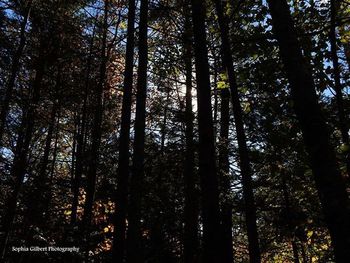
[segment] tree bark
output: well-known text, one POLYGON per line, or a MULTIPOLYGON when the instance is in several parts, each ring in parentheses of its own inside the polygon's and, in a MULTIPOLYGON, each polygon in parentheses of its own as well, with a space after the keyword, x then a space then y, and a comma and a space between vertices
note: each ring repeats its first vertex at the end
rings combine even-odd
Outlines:
POLYGON ((216 165, 212 114, 211 97, 211 91, 208 58, 207 42, 206 38, 205 21, 206 8, 201 0, 192 0, 192 12, 195 56, 196 79, 197 83, 198 111, 199 133, 199 171, 201 187, 202 214, 203 226, 203 262, 222 262, 222 252, 220 227, 219 204, 218 179, 216 165))
POLYGON ((130 187, 129 224, 127 234, 128 243, 127 254, 127 261, 131 263, 139 263, 143 262, 143 250, 141 242, 141 206, 144 171, 144 158, 145 136, 146 101, 147 91, 147 76, 148 54, 148 36, 147 32, 148 28, 148 0, 141 0, 140 12, 139 35, 139 53, 138 74, 137 83, 136 106, 135 129, 135 135, 133 159, 132 173, 130 187))
POLYGON ((235 121, 235 127, 237 136, 240 165, 243 189, 243 194, 245 205, 245 211, 249 250, 250 262, 260 262, 261 258, 259 246, 259 239, 256 221, 256 209, 252 181, 252 174, 249 157, 249 153, 246 141, 246 136, 244 128, 242 109, 241 107, 233 63, 232 55, 230 45, 229 36, 228 23, 223 11, 222 2, 217 0, 215 2, 221 34, 223 58, 224 65, 227 70, 228 78, 230 89, 233 109, 233 113, 235 121))
POLYGON ((129 177, 130 177, 129 164, 129 155, 131 115, 133 80, 134 59, 135 33, 135 0, 129 0, 128 9, 127 41, 124 77, 124 88, 121 123, 121 128, 119 142, 119 156, 117 176, 117 186, 115 202, 116 206, 114 239, 113 250, 113 258, 116 262, 120 263, 124 262, 126 243, 125 245, 126 227, 126 221, 128 201, 129 177))
POLYGON ((330 140, 330 135, 319 105, 314 83, 310 69, 303 57, 288 5, 286 0, 268 0, 270 11, 272 17, 273 29, 279 45, 281 55, 290 84, 293 102, 294 102, 294 109, 300 124, 307 152, 308 152, 317 188, 331 237, 337 262, 346 262, 346 259, 350 258, 350 224, 349 201, 342 176, 338 169, 334 150, 331 145, 330 140))

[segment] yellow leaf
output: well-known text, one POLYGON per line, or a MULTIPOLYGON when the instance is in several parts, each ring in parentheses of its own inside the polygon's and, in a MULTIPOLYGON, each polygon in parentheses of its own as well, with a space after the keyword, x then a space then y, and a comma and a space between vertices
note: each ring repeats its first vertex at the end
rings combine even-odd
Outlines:
POLYGON ((322 244, 321 247, 323 250, 327 250, 329 248, 327 244, 322 244))
POLYGON ((71 215, 72 211, 70 210, 65 210, 64 213, 66 215, 71 215))
POLYGON ((307 237, 310 238, 311 238, 312 234, 313 236, 313 231, 311 230, 307 232, 307 237))
POLYGON ((228 86, 225 81, 218 81, 217 84, 217 89, 224 89, 228 88, 228 86))

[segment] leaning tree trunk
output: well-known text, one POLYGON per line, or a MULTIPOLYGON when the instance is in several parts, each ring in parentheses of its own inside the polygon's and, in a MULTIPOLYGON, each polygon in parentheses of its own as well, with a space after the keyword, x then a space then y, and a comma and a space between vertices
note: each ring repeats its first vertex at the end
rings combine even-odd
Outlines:
POLYGON ((337 51, 338 50, 337 45, 336 27, 337 11, 337 4, 335 0, 331 0, 330 3, 331 6, 330 11, 331 18, 330 33, 331 58, 332 60, 333 68, 334 86, 336 102, 338 110, 339 126, 343 143, 346 147, 344 152, 345 156, 345 161, 347 169, 348 178, 350 181, 350 152, 349 148, 348 119, 344 107, 344 102, 342 89, 340 69, 339 61, 337 51))
POLYGON ((20 66, 20 62, 26 42, 26 28, 29 18, 32 4, 32 0, 29 0, 25 9, 24 18, 21 24, 19 44, 13 58, 12 59, 12 63, 10 75, 6 87, 5 96, 3 100, 0 115, 0 146, 2 145, 2 141, 5 128, 6 124, 6 119, 8 114, 9 108, 16 79, 20 66))
POLYGON ((129 155, 131 116, 132 97, 134 60, 135 32, 135 0, 129 0, 128 9, 127 43, 126 48, 126 53, 124 77, 124 87, 121 122, 121 127, 119 143, 119 156, 117 176, 117 186, 115 202, 116 206, 114 239, 113 250, 113 259, 118 263, 124 262, 126 244, 125 246, 126 221, 128 197, 129 181, 129 155))
POLYGON ((185 126, 186 147, 184 173, 184 196, 185 194, 184 208, 184 263, 192 263, 197 262, 199 241, 198 238, 198 219, 199 215, 198 198, 196 188, 195 159, 194 153, 195 149, 194 144, 192 96, 192 59, 193 55, 192 48, 192 35, 190 19, 190 11, 187 5, 184 8, 185 19, 184 46, 184 56, 186 75, 186 91, 185 126))
POLYGON ((250 165, 248 149, 246 141, 246 136, 244 128, 243 117, 236 80, 231 50, 230 48, 229 33, 227 20, 224 14, 221 1, 217 0, 215 2, 221 34, 223 57, 224 66, 227 70, 230 89, 231 93, 234 118, 238 144, 238 148, 243 189, 243 194, 245 205, 246 222, 248 239, 250 262, 260 262, 261 258, 259 246, 259 240, 256 221, 256 207, 254 199, 252 180, 252 174, 250 165))
POLYGON ((330 134, 323 115, 319 106, 311 71, 309 66, 303 58, 300 45, 290 12, 288 4, 286 0, 267 0, 271 13, 274 33, 277 39, 280 49, 281 56, 287 73, 291 88, 292 98, 294 102, 294 109, 301 127, 307 152, 308 152, 319 196, 321 201, 326 222, 329 229, 337 262, 345 262, 344 260, 350 258, 350 212, 349 201, 342 176, 338 169, 335 153, 330 142, 330 134))
POLYGON ((127 256, 127 261, 130 263, 139 263, 143 262, 143 249, 141 243, 141 224, 140 226, 141 214, 142 188, 144 173, 144 163, 145 131, 146 104, 147 88, 147 75, 148 53, 148 37, 147 33, 148 27, 148 0, 141 0, 140 13, 139 36, 139 53, 138 74, 137 83, 136 106, 135 129, 135 135, 132 172, 130 187, 129 223, 127 234, 128 243, 127 256))
POLYGON ((211 93, 207 45, 205 23, 206 8, 201 0, 192 0, 192 12, 195 56, 196 79, 197 83, 198 109, 199 135, 199 171, 201 186, 202 212, 203 230, 203 262, 222 262, 222 241, 220 230, 218 179, 216 165, 213 125, 211 101, 211 93))

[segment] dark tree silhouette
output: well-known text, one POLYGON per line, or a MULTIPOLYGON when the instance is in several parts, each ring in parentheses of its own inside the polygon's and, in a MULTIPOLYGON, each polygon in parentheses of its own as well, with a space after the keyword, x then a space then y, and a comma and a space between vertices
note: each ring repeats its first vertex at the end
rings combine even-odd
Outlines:
POLYGON ((268 1, 273 22, 274 31, 279 44, 281 55, 291 87, 294 108, 302 130, 306 148, 309 154, 310 159, 319 195, 322 205, 328 227, 331 235, 336 257, 339 262, 343 262, 344 258, 349 258, 349 246, 350 238, 348 234, 350 230, 349 207, 349 200, 346 191, 344 181, 338 169, 334 151, 330 143, 329 132, 319 105, 315 90, 315 87, 309 67, 303 57, 300 45, 297 39, 297 34, 290 14, 289 7, 286 1, 275 1, 268 1))
POLYGON ((205 17, 205 8, 202 1, 192 0, 192 16, 193 24, 194 46, 195 60, 196 76, 198 99, 198 114, 199 136, 199 171, 201 190, 202 207, 203 229, 203 262, 210 262, 221 261, 220 223, 219 216, 219 203, 218 182, 215 155, 213 127, 211 100, 211 92, 209 76, 208 54, 206 42, 205 17))

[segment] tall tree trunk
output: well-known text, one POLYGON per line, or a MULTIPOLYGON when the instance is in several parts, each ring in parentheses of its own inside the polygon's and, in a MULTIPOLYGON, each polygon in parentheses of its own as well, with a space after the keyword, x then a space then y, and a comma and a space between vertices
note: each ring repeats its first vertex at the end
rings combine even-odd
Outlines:
POLYGON ((130 188, 129 224, 127 233, 128 243, 127 258, 129 263, 138 263, 143 262, 143 249, 141 243, 141 224, 140 226, 141 212, 142 190, 144 171, 144 156, 145 134, 146 101, 147 91, 147 75, 148 53, 148 37, 147 33, 148 27, 148 0, 141 0, 140 11, 139 38, 139 53, 138 74, 137 83, 136 106, 135 129, 135 135, 132 172, 130 188))
POLYGON ((259 240, 256 221, 256 207, 254 197, 252 182, 252 174, 250 165, 248 149, 246 141, 246 136, 244 128, 243 117, 236 80, 231 50, 230 46, 228 24, 223 12, 222 1, 216 0, 215 2, 221 34, 223 58, 224 65, 227 70, 232 100, 233 112, 235 120, 235 125, 237 137, 242 181, 243 189, 243 194, 245 205, 246 222, 248 239, 250 262, 260 262, 261 258, 259 246, 259 240))
POLYGON ((86 140, 85 135, 87 131, 86 127, 87 123, 87 117, 88 97, 90 85, 90 79, 92 59, 92 55, 95 36, 95 27, 94 27, 90 43, 89 52, 89 56, 87 60, 86 67, 86 71, 84 87, 83 100, 83 104, 81 108, 79 127, 77 136, 76 157, 74 176, 72 184, 72 192, 73 196, 72 205, 72 211, 71 215, 70 222, 73 226, 76 222, 77 218, 77 212, 79 201, 79 189, 84 168, 84 159, 86 140))
POLYGON ((113 259, 118 263, 124 262, 125 253, 126 219, 128 200, 129 179, 130 175, 129 170, 129 155, 131 114, 132 98, 133 80, 134 58, 135 34, 135 8, 136 10, 135 0, 129 0, 128 9, 127 41, 124 77, 124 87, 121 122, 121 127, 119 143, 119 156, 117 176, 117 186, 115 202, 116 206, 114 239, 113 248, 113 259))
MULTIPOLYGON (((161 132, 161 144, 160 153, 162 157, 164 155, 165 143, 167 131, 166 126, 167 126, 168 116, 168 111, 170 95, 170 90, 167 86, 166 90, 167 96, 166 94, 166 99, 163 106, 164 107, 163 112, 163 119, 160 134, 161 132)), ((161 184, 161 179, 157 182, 160 182, 161 184)), ((158 174, 161 176, 162 174, 163 173, 158 174)))
MULTIPOLYGON (((349 148, 348 119, 345 112, 341 80, 339 61, 337 51, 338 50, 337 45, 336 25, 338 5, 335 0, 330 0, 330 14, 331 16, 330 35, 331 57, 333 66, 334 86, 336 102, 338 110, 339 126, 341 134, 343 144, 349 148)), ((348 178, 350 181, 350 150, 346 149, 344 152, 345 156, 345 161, 347 169, 348 178)))
POLYGON ((75 174, 76 161, 77 143, 77 139, 79 131, 80 116, 75 112, 74 113, 74 118, 73 116, 74 122, 74 126, 73 135, 72 137, 73 141, 71 149, 71 166, 70 170, 71 180, 71 190, 73 190, 75 174))
POLYGON ((233 261, 233 250, 232 227, 232 201, 230 197, 231 190, 230 179, 229 154, 229 139, 228 137, 229 133, 230 109, 229 105, 230 101, 230 97, 229 90, 225 88, 226 89, 221 89, 220 95, 221 97, 221 103, 220 114, 221 118, 220 123, 219 155, 219 159, 220 191, 222 196, 221 205, 221 222, 223 234, 223 261, 221 262, 232 263, 233 261))
POLYGON ((219 202, 218 181, 215 157, 215 152, 213 126, 211 99, 211 91, 208 58, 207 42, 206 38, 205 21, 206 8, 201 0, 192 0, 192 12, 195 56, 196 79, 197 83, 198 111, 199 133, 199 172, 201 184, 202 213, 203 225, 203 262, 221 262, 222 251, 220 229, 219 202))
POLYGON ((51 165, 48 178, 48 191, 47 189, 48 195, 47 200, 45 203, 46 207, 44 207, 44 211, 46 222, 50 217, 50 206, 52 201, 53 193, 52 195, 53 189, 53 180, 55 172, 56 163, 58 148, 59 130, 60 116, 60 112, 59 110, 57 115, 56 122, 56 129, 54 145, 52 154, 52 158, 51 165))
POLYGON ((24 113, 21 123, 21 126, 16 145, 15 154, 11 170, 10 175, 14 182, 13 188, 10 194, 5 207, 7 207, 6 212, 3 218, 3 228, 4 236, 1 242, 1 259, 4 259, 6 251, 9 236, 15 216, 19 192, 22 185, 27 167, 29 149, 33 134, 38 104, 40 100, 40 91, 44 73, 45 63, 43 59, 43 54, 41 53, 38 58, 35 78, 32 85, 32 93, 31 98, 28 103, 29 103, 28 107, 24 113))
POLYGON ((303 135, 306 149, 309 154, 311 165, 316 183, 316 185, 330 233, 337 262, 345 262, 344 260, 350 258, 350 213, 349 200, 346 191, 343 179, 338 169, 334 150, 331 145, 330 140, 330 135, 319 105, 314 83, 310 69, 303 57, 288 5, 286 0, 267 0, 272 18, 274 33, 278 41, 281 55, 287 74, 290 83, 292 96, 294 103, 294 109, 298 118, 303 135))
POLYGON ((213 121, 214 127, 213 125, 214 131, 214 141, 216 141, 216 138, 218 126, 218 94, 219 92, 217 87, 218 79, 218 68, 220 68, 217 61, 216 56, 214 59, 214 70, 213 74, 214 90, 214 96, 213 115, 213 121))
MULTIPOLYGON (((29 202, 28 207, 29 205, 28 217, 30 220, 30 224, 41 227, 45 226, 46 222, 45 221, 46 216, 45 213, 46 202, 48 201, 49 181, 48 171, 49 158, 51 150, 52 139, 53 139, 57 115, 59 108, 59 103, 55 97, 54 102, 52 107, 49 125, 45 142, 44 152, 42 158, 39 173, 34 180, 33 198, 29 202), (34 193, 41 193, 41 195, 37 195, 34 193)), ((59 77, 57 77, 57 81, 56 88, 59 89, 60 82, 59 77)))
POLYGON ((13 90, 15 85, 16 78, 20 67, 20 62, 26 42, 26 28, 29 18, 32 4, 32 0, 29 0, 25 8, 23 21, 21 22, 20 37, 18 46, 16 51, 12 59, 11 71, 6 87, 5 96, 3 100, 0 115, 0 147, 2 144, 2 142, 4 131, 6 124, 6 119, 8 114, 10 102, 11 102, 13 90))
MULTIPOLYGON (((84 140, 86 117, 86 107, 84 107, 83 113, 81 117, 80 119, 79 117, 78 129, 76 137, 76 142, 75 163, 74 176, 72 180, 72 186, 71 188, 73 196, 72 203, 72 211, 70 219, 71 226, 75 224, 77 219, 77 212, 79 201, 79 189, 81 181, 81 179, 83 171, 83 156, 84 140)), ((85 100, 84 103, 85 105, 85 100)))
MULTIPOLYGON (((292 224, 290 220, 291 219, 293 215, 292 214, 291 205, 288 187, 286 178, 286 174, 283 168, 281 169, 280 169, 281 185, 286 212, 287 218, 286 218, 288 226, 288 229, 292 230, 292 239, 291 241, 293 254, 294 260, 295 263, 299 263, 299 256, 295 233, 295 225, 292 224)), ((276 170, 278 169, 276 165, 276 170)), ((276 159, 277 160, 278 156, 276 159)))
MULTIPOLYGON (((195 149, 194 145, 193 124, 192 90, 192 59, 193 55, 192 48, 192 35, 190 17, 190 10, 187 4, 184 8, 185 19, 184 48, 184 56, 186 75, 186 97, 185 120, 185 126, 186 148, 185 157, 184 180, 185 184, 184 189, 185 200, 184 209, 184 263, 194 263, 198 261, 198 247, 199 243, 198 236, 198 221, 199 215, 198 198, 195 186, 196 188, 195 159, 194 153, 195 149)), ((185 2, 188 4, 189 0, 185 2)))
POLYGON ((107 63, 106 48, 108 24, 108 20, 109 0, 104 0, 104 11, 102 40, 101 51, 101 59, 99 77, 97 86, 95 91, 94 98, 94 103, 95 109, 94 113, 92 130, 91 139, 91 147, 89 157, 89 165, 87 173, 87 177, 86 200, 84 205, 83 228, 83 233, 85 236, 87 241, 86 248, 90 247, 89 246, 89 235, 92 217, 93 204, 94 200, 96 183, 97 169, 99 161, 99 155, 101 140, 102 132, 103 102, 103 94, 106 78, 106 67, 107 63))

